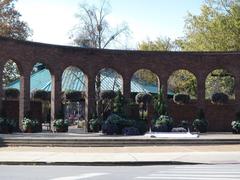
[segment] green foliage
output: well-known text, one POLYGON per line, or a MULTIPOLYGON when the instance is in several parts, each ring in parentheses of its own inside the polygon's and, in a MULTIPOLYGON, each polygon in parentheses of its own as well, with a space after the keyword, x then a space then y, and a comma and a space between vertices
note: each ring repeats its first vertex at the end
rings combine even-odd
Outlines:
POLYGON ((174 43, 175 42, 172 42, 170 38, 164 37, 166 38, 158 38, 154 41, 146 40, 148 41, 142 41, 142 42, 138 44, 138 48, 139 50, 150 51, 170 51, 175 49, 176 47, 174 43))
POLYGON ((68 130, 69 123, 68 120, 60 119, 56 119, 55 121, 54 119, 53 125, 56 129, 57 132, 67 132, 68 130))
POLYGON ((155 98, 154 99, 154 108, 155 112, 158 117, 162 115, 166 115, 167 113, 167 106, 164 99, 163 94, 163 88, 161 87, 159 92, 155 98))
POLYGON ((200 15, 194 15, 190 13, 187 16, 185 20, 185 38, 179 39, 177 44, 181 47, 182 50, 193 51, 235 51, 240 49, 240 30, 239 32, 240 26, 240 6, 237 0, 230 1, 226 0, 221 1, 209 0, 204 4, 202 6, 200 15))
POLYGON ((90 130, 93 132, 99 132, 100 131, 102 127, 102 122, 103 124, 102 119, 103 118, 92 118, 94 119, 90 119, 89 124, 90 130))
POLYGON ((234 121, 233 120, 231 124, 232 128, 232 132, 235 134, 240 134, 240 111, 236 113, 236 119, 234 121))
POLYGON ((32 93, 32 97, 35 99, 43 100, 46 101, 46 100, 50 101, 50 95, 51 97, 50 92, 42 90, 37 90, 33 92, 32 93))
POLYGON ((230 99, 234 99, 235 97, 234 95, 235 79, 229 72, 223 69, 218 69, 213 71, 207 76, 206 83, 206 98, 209 99, 211 98, 214 93, 224 93, 228 95, 230 99))
POLYGON ((193 124, 194 130, 199 131, 197 132, 203 133, 207 132, 208 122, 206 120, 202 119, 195 119, 193 122, 193 124))
POLYGON ((135 80, 140 82, 141 83, 151 84, 156 85, 158 84, 158 79, 156 74, 149 70, 145 69, 142 69, 138 70, 138 71, 134 73, 134 78, 135 80))
POLYGON ((205 115, 203 109, 199 109, 197 115, 197 119, 194 120, 192 125, 194 129, 195 130, 201 133, 203 133, 207 132, 208 124, 207 120, 205 119, 205 115))
POLYGON ((178 93, 179 94, 175 94, 173 98, 173 99, 176 104, 185 105, 183 104, 188 104, 190 100, 190 96, 186 94, 182 94, 178 93))
POLYGON ((38 132, 42 129, 40 127, 41 125, 38 120, 34 120, 26 117, 23 119, 23 128, 24 132, 29 132, 31 133, 38 132))
POLYGON ((229 100, 228 95, 227 95, 224 93, 214 93, 212 96, 211 100, 213 104, 218 104, 219 105, 226 104, 228 101, 229 100))
POLYGON ((232 132, 235 134, 240 134, 240 121, 232 121, 231 126, 232 124, 232 132))
POLYGON ((171 117, 165 115, 161 115, 158 119, 155 120, 154 125, 152 129, 153 131, 158 132, 170 132, 172 130, 173 126, 173 121, 171 117))
POLYGON ((14 88, 7 88, 9 89, 5 89, 5 97, 8 98, 12 98, 17 99, 19 97, 20 93, 18 89, 14 88))
POLYGON ((128 127, 132 126, 131 125, 131 121, 127 120, 123 118, 118 115, 114 114, 110 114, 112 115, 109 115, 107 119, 104 122, 102 126, 102 131, 104 134, 111 135, 115 134, 119 135, 123 133, 122 132, 123 128, 128 127))
POLYGON ((85 97, 85 93, 81 91, 70 90, 65 92, 64 93, 65 99, 72 102, 80 101, 84 99, 85 97))
POLYGON ((125 99, 120 90, 118 91, 117 91, 115 99, 114 97, 113 107, 114 105, 114 110, 113 110, 115 114, 117 114, 121 116, 125 116, 125 103, 126 103, 125 99))
POLYGON ((17 132, 19 130, 18 127, 18 121, 13 119, 9 119, 1 117, 0 118, 0 133, 8 133, 17 132))
POLYGON ((168 83, 168 89, 169 89, 175 93, 175 94, 179 93, 186 94, 190 95, 191 98, 196 98, 197 94, 197 81, 195 76, 190 72, 186 70, 182 69, 174 72, 173 73, 169 78, 168 83))

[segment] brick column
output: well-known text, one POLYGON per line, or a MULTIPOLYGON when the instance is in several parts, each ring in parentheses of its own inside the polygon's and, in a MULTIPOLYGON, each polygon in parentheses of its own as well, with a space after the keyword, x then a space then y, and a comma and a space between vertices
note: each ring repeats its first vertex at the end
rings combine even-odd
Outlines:
MULTIPOLYGON (((3 81, 2 80, 3 70, 4 69, 0 68, 0 113, 2 113, 2 100, 4 96, 3 87, 3 83, 2 85, 3 81)), ((3 67, 2 65, 1 67, 3 67)))
POLYGON ((234 88, 235 95, 235 99, 237 106, 237 111, 239 111, 240 109, 240 76, 239 74, 236 78, 235 76, 235 90, 234 88))
POLYGON ((85 114, 86 126, 86 130, 89 131, 89 125, 88 123, 90 119, 93 115, 94 114, 96 113, 95 94, 95 78, 93 77, 88 77, 87 81, 86 82, 86 90, 85 107, 85 114))
POLYGON ((122 87, 122 91, 123 95, 126 100, 130 99, 131 95, 131 77, 123 77, 122 87))
POLYGON ((205 76, 198 76, 197 81, 197 100, 198 108, 200 109, 204 109, 205 103, 205 76))
POLYGON ((62 82, 61 83, 62 77, 61 79, 61 74, 53 74, 52 77, 52 81, 51 85, 52 83, 51 96, 51 124, 55 118, 56 120, 56 118, 59 114, 63 113, 62 110, 63 110, 62 107, 61 90, 61 86, 62 82))
POLYGON ((25 74, 20 76, 20 89, 19 106, 19 127, 22 131, 23 125, 23 120, 25 116, 29 116, 30 110, 30 74, 25 74))
POLYGON ((168 86, 168 78, 166 77, 164 78, 162 78, 160 84, 159 90, 160 90, 160 86, 163 90, 163 96, 165 100, 167 100, 168 86))

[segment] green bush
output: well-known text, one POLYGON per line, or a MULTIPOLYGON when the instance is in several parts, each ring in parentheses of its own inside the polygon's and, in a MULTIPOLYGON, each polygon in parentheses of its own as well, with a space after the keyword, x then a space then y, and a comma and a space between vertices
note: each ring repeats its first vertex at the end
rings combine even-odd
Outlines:
POLYGON ((12 119, 8 119, 0 117, 0 133, 4 133, 5 134, 19 131, 18 125, 18 121, 12 119))
POLYGON ((173 98, 173 100, 176 104, 185 105, 183 104, 188 104, 190 100, 190 96, 188 94, 184 94, 178 93, 179 94, 175 94, 173 98))
POLYGON ((173 126, 173 121, 171 117, 165 115, 161 115, 157 120, 155 120, 152 130, 156 132, 170 132, 172 130, 173 126))
POLYGON ((114 114, 110 114, 112 115, 109 115, 107 119, 103 122, 102 128, 102 132, 105 134, 110 135, 114 135, 114 134, 118 135, 122 134, 122 132, 123 128, 128 127, 130 127, 132 123, 131 121, 124 119, 118 115, 114 114))
POLYGON ((116 97, 116 93, 112 90, 105 90, 100 92, 100 96, 101 100, 107 100, 105 99, 109 100, 112 99, 116 97))
POLYGON ((102 126, 102 119, 100 118, 94 118, 90 119, 89 123, 89 127, 92 132, 99 132, 101 130, 102 126))
POLYGON ((211 100, 213 104, 220 104, 218 105, 226 104, 228 102, 229 98, 227 94, 223 93, 214 93, 212 96, 211 100))
POLYGON ((197 118, 194 120, 192 125, 194 129, 195 130, 201 133, 203 133, 207 132, 208 125, 208 121, 205 119, 205 115, 203 109, 199 109, 198 113, 197 114, 197 118))
POLYGON ((25 132, 32 133, 41 131, 40 127, 41 125, 38 120, 33 120, 29 118, 27 118, 25 117, 23 121, 23 131, 25 132))
POLYGON ((194 130, 199 131, 197 132, 203 133, 207 132, 208 122, 206 120, 202 119, 195 119, 193 122, 193 126, 194 130))
POLYGON ((145 134, 148 130, 147 122, 143 120, 139 119, 140 120, 133 120, 132 122, 132 126, 137 128, 138 130, 140 135, 141 135, 145 134))
POLYGON ((237 121, 232 121, 231 126, 232 124, 232 130, 233 134, 240 134, 240 121, 239 120, 237 121))
POLYGON ((85 92, 80 91, 76 91, 72 90, 70 91, 68 91, 64 92, 65 101, 66 100, 71 101, 71 102, 75 102, 84 100, 85 96, 85 92))
POLYGON ((149 93, 138 93, 135 98, 136 103, 139 104, 143 104, 143 109, 147 108, 146 107, 146 104, 151 102, 152 100, 152 95, 149 93))
POLYGON ((32 91, 32 96, 34 99, 38 99, 46 101, 46 100, 50 101, 50 95, 51 97, 50 93, 52 93, 47 91, 41 90, 37 90, 33 92, 32 91))
POLYGON ((5 89, 4 94, 5 92, 5 98, 10 98, 15 99, 19 98, 20 93, 18 89, 14 88, 7 88, 9 89, 5 89))
POLYGON ((69 124, 67 120, 61 119, 56 119, 55 121, 54 119, 53 125, 55 128, 57 132, 67 132, 68 130, 68 128, 69 124))
POLYGON ((232 128, 232 132, 235 134, 240 134, 240 112, 237 112, 236 115, 236 119, 234 121, 233 120, 231 124, 232 128))

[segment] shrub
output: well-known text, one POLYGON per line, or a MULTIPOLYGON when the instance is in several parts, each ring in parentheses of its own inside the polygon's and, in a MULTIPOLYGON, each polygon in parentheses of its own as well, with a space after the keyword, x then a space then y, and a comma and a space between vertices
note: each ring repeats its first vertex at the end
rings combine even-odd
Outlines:
POLYGON ((165 115, 161 115, 155 122, 153 128, 152 127, 153 131, 160 132, 170 132, 173 127, 173 121, 171 117, 165 115))
POLYGON ((115 113, 121 116, 124 116, 125 114, 125 108, 124 110, 125 104, 125 99, 120 90, 118 91, 117 92, 115 99, 114 97, 113 107, 114 111, 113 109, 114 113, 115 113))
POLYGON ((67 132, 68 130, 68 128, 69 124, 67 120, 61 119, 56 119, 53 123, 53 125, 55 128, 57 132, 67 132))
POLYGON ((10 119, 8 119, 0 117, 0 133, 4 133, 5 134, 9 133, 16 132, 19 130, 18 127, 18 121, 10 119))
POLYGON ((187 130, 186 129, 182 127, 177 127, 179 128, 172 128, 171 132, 187 132, 187 130))
POLYGON ((112 115, 109 115, 107 119, 104 122, 102 126, 102 132, 105 134, 109 135, 118 134, 116 135, 122 134, 122 132, 123 128, 128 127, 132 124, 131 123, 129 120, 124 119, 121 117, 115 114, 110 114, 112 115))
POLYGON ((101 130, 102 126, 102 119, 100 118, 94 118, 90 119, 89 123, 89 127, 92 132, 99 132, 101 130))
POLYGON ((193 122, 193 126, 194 130, 199 131, 197 132, 203 133, 207 132, 208 122, 204 119, 195 119, 193 122))
POLYGON ((109 100, 115 98, 116 94, 113 90, 104 90, 106 91, 102 91, 101 90, 100 95, 101 100, 109 100))
POLYGON ((143 103, 145 105, 148 103, 150 103, 152 99, 152 95, 149 93, 138 93, 135 98, 136 103, 138 104, 143 103))
POLYGON ((46 101, 46 100, 50 100, 50 95, 51 97, 50 92, 42 90, 37 90, 33 92, 32 91, 32 96, 34 99, 38 99, 46 101))
POLYGON ((163 92, 163 88, 161 87, 159 92, 155 98, 154 99, 154 107, 155 113, 157 116, 158 117, 162 115, 166 115, 167 113, 167 107, 164 99, 163 92))
POLYGON ((182 120, 180 123, 179 127, 181 127, 187 130, 189 129, 189 125, 188 121, 182 120))
POLYGON ((223 93, 215 93, 212 95, 211 102, 214 104, 220 104, 218 105, 226 104, 228 102, 229 98, 227 94, 223 93))
POLYGON ((14 88, 7 88, 9 89, 5 89, 5 98, 10 98, 15 99, 19 98, 20 93, 18 89, 14 88))
POLYGON ((132 126, 138 129, 140 135, 141 135, 145 134, 148 130, 147 122, 143 120, 139 119, 141 120, 133 120, 132 123, 133 123, 132 126))
POLYGON ((240 134, 240 112, 237 112, 236 114, 236 118, 234 122, 233 120, 231 124, 232 128, 232 133, 236 134, 240 134))
POLYGON ((135 127, 125 127, 127 128, 123 128, 122 133, 122 134, 127 136, 134 135, 139 135, 140 134, 139 130, 135 127))
POLYGON ((85 92, 79 91, 75 91, 71 90, 73 91, 66 91, 64 94, 65 101, 66 100, 68 100, 72 102, 81 101, 85 98, 85 92))
POLYGON ((26 132, 30 133, 39 132, 40 130, 39 128, 41 125, 38 120, 33 120, 29 118, 27 118, 25 117, 23 121, 23 131, 26 132))
POLYGON ((183 94, 177 93, 179 94, 175 94, 173 98, 173 100, 176 104, 185 105, 183 104, 188 104, 190 100, 190 96, 187 94, 183 94))
POLYGON ((240 121, 239 120, 237 121, 232 121, 231 126, 232 124, 232 130, 233 134, 240 134, 240 121))

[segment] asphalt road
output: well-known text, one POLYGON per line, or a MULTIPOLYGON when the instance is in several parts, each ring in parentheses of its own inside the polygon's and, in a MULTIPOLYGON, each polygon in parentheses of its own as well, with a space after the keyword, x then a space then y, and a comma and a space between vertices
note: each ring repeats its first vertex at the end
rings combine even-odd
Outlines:
POLYGON ((230 165, 187 165, 145 166, 105 166, 98 167, 100 166, 84 166, 86 167, 78 166, 6 166, 4 165, 0 166, 0 179, 3 180, 79 180, 83 179, 90 180, 132 180, 130 179, 139 180, 143 179, 150 180, 162 179, 167 180, 240 180, 240 164, 230 165))

